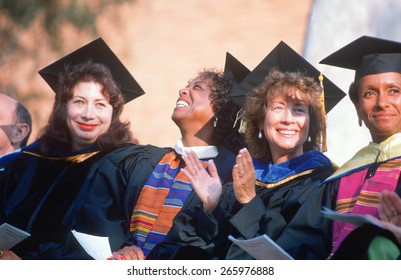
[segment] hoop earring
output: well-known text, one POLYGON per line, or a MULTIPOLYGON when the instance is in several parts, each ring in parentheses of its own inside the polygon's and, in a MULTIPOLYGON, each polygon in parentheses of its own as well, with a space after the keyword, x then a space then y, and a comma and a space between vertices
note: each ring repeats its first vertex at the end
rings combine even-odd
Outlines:
POLYGON ((258 139, 262 139, 263 138, 262 131, 261 129, 258 134, 258 139))

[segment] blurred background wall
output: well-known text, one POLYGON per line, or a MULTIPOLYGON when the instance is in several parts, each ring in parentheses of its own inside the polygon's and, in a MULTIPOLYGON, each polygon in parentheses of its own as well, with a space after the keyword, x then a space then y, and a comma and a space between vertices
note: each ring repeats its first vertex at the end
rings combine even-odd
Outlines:
MULTIPOLYGON (((201 69, 211 67, 223 68, 226 51, 230 52, 251 70, 282 40, 300 53, 346 91, 352 78, 346 70, 317 64, 321 59, 342 46, 362 35, 375 35, 401 41, 400 20, 401 4, 394 0, 381 0, 380 5, 373 0, 348 1, 342 0, 188 0, 85 0, 81 1, 69 0, 37 1, 21 0, 0 0, 0 91, 19 99, 33 113, 34 131, 29 142, 34 141, 40 128, 44 126, 52 106, 54 94, 37 73, 39 69, 98 37, 102 37, 119 57, 147 93, 126 105, 124 118, 131 120, 132 129, 141 143, 168 146, 174 145, 179 136, 179 131, 170 118, 179 90, 201 69)), ((337 164, 341 164, 371 139, 365 128, 358 128, 355 111, 347 97, 328 114, 328 133, 329 155, 337 164)))

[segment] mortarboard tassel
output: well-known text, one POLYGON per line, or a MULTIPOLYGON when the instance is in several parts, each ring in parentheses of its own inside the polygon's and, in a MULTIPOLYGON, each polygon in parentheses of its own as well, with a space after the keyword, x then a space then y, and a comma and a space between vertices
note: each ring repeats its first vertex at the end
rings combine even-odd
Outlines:
POLYGON ((234 129, 237 124, 238 120, 240 121, 240 126, 238 130, 238 131, 240 134, 244 134, 246 129, 246 123, 242 118, 243 114, 243 110, 242 108, 237 112, 235 121, 234 122, 233 127, 234 129))
POLYGON ((326 133, 326 120, 325 102, 324 93, 323 78, 324 78, 322 73, 320 73, 319 78, 320 83, 322 90, 321 96, 322 112, 322 117, 323 115, 322 122, 321 143, 321 151, 323 152, 327 152, 326 133))

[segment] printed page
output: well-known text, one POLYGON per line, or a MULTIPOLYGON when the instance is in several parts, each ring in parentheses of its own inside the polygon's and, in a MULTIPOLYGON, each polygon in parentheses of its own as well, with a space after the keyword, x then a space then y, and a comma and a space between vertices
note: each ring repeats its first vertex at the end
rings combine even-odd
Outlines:
POLYGON ((78 232, 74 230, 71 231, 80 244, 85 250, 88 254, 96 260, 105 260, 108 258, 112 257, 112 252, 110 246, 108 237, 104 237, 91 235, 79 232, 78 232))
POLYGON ((230 235, 229 238, 230 240, 253 257, 258 260, 292 260, 293 258, 286 252, 276 243, 270 238, 265 234, 251 239, 245 240, 236 239, 230 235))
POLYGON ((20 242, 24 240, 26 238, 30 236, 30 234, 29 233, 11 225, 6 223, 3 223, 0 227, 0 250, 6 250, 10 249, 20 242))
POLYGON ((371 216, 357 214, 339 213, 328 208, 324 207, 323 206, 323 210, 321 210, 321 214, 325 217, 331 219, 339 220, 341 221, 350 223, 355 225, 359 227, 364 225, 371 224, 383 228, 378 222, 370 217, 371 216))

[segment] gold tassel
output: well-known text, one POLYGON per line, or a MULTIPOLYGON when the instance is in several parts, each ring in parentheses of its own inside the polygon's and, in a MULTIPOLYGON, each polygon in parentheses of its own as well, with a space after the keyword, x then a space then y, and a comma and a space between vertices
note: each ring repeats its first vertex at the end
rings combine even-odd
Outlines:
POLYGON ((240 123, 240 127, 239 127, 238 131, 240 134, 244 134, 246 130, 246 122, 241 119, 240 123))
POLYGON ((237 112, 235 121, 233 125, 233 127, 234 129, 238 121, 240 121, 240 126, 238 130, 238 131, 240 134, 244 134, 246 129, 246 123, 242 118, 243 114, 243 110, 242 108, 237 112))
POLYGON ((321 96, 322 112, 322 117, 323 115, 322 122, 321 141, 321 151, 323 152, 327 152, 326 132, 326 120, 325 102, 324 93, 323 78, 324 78, 322 73, 320 73, 319 78, 320 83, 322 90, 321 96))

